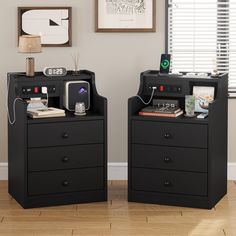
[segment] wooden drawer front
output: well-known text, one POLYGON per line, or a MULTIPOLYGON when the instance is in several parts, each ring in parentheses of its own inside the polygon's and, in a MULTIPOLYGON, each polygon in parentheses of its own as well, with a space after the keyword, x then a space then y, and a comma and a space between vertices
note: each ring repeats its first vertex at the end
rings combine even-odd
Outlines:
POLYGON ((145 145, 133 145, 132 154, 132 166, 134 167, 155 168, 175 170, 195 171, 202 172, 207 172, 207 149, 186 148, 172 147, 159 146, 145 145))
POLYGON ((91 143, 103 143, 103 121, 90 121, 68 122, 59 123, 39 124, 34 124, 28 125, 28 143, 29 147, 53 146, 62 145, 86 144, 91 143))
POLYGON ((132 171, 132 190, 147 191, 159 192, 172 193, 180 194, 199 195, 207 195, 207 174, 203 173, 183 172, 173 171, 157 170, 153 169, 133 168, 132 171))
POLYGON ((207 126, 205 125, 191 124, 169 123, 156 122, 144 121, 133 121, 132 126, 132 131, 133 143, 144 144, 162 145, 175 146, 192 147, 207 148, 207 126))
POLYGON ((67 169, 74 168, 93 167, 104 166, 103 148, 103 144, 90 144, 88 145, 67 146, 59 147, 37 148, 32 148, 28 150, 28 171, 43 171, 48 170, 67 169))
POLYGON ((104 175, 103 168, 87 168, 83 169, 79 169, 63 171, 36 172, 29 173, 28 180, 28 191, 29 195, 34 195, 53 194, 67 192, 83 191, 98 190, 104 188, 104 184, 103 179, 104 175))

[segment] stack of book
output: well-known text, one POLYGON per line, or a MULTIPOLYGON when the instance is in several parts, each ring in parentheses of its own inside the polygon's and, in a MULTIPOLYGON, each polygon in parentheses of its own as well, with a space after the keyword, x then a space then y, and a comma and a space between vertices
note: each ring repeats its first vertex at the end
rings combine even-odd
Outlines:
POLYGON ((65 115, 65 110, 52 107, 51 107, 44 109, 45 108, 35 109, 27 109, 27 113, 29 117, 39 119, 37 118, 42 118, 59 117, 64 117, 65 115))
POLYGON ((174 118, 179 116, 183 114, 183 110, 182 110, 178 107, 161 107, 153 106, 149 106, 144 108, 139 112, 140 117, 141 116, 150 116, 167 117, 172 117, 174 118))

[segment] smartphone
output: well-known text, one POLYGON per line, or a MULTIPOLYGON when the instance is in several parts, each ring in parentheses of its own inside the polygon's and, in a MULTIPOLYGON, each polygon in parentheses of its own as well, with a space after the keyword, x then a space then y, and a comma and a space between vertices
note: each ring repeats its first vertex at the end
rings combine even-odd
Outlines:
POLYGON ((169 54, 163 54, 161 55, 160 68, 160 73, 168 74, 170 69, 170 63, 171 55, 169 54))

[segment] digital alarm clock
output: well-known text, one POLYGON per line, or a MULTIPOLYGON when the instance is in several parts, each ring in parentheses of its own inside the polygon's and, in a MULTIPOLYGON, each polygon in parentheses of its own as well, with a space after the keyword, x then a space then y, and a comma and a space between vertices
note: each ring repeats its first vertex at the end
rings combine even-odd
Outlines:
POLYGON ((65 76, 67 73, 67 71, 65 67, 48 67, 44 68, 43 72, 45 76, 49 77, 52 76, 65 76))

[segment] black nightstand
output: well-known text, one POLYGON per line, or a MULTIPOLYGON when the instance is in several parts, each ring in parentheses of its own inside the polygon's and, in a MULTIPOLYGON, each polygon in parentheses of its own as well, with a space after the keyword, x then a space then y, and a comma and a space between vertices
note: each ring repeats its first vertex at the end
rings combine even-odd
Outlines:
POLYGON ((170 118, 143 116, 139 116, 138 113, 145 105, 136 97, 129 98, 128 111, 129 136, 128 143, 129 150, 128 155, 128 179, 129 177, 128 197, 129 201, 138 202, 164 204, 193 207, 206 208, 211 208, 227 193, 227 126, 228 104, 227 96, 228 86, 228 76, 225 74, 216 78, 206 77, 197 77, 161 75, 156 71, 146 71, 141 74, 140 88, 138 94, 147 100, 149 99, 153 85, 157 88, 153 98, 178 100, 182 109, 184 109, 185 95, 192 94, 193 86, 211 86, 215 87, 215 100, 209 107, 209 117, 205 119, 189 118, 182 116, 175 118, 170 118), (157 90, 161 87, 164 88, 172 88, 165 91, 157 90), (174 90, 175 87, 181 88, 178 90, 174 90))
POLYGON ((45 77, 42 73, 38 73, 32 78, 27 77, 19 73, 8 73, 9 93, 9 105, 10 115, 13 115, 12 104, 15 97, 21 97, 23 100, 16 102, 16 121, 14 125, 8 124, 9 140, 8 139, 9 151, 8 161, 9 163, 9 193, 25 208, 89 202, 102 201, 107 201, 107 102, 106 98, 99 96, 95 86, 95 76, 93 72, 87 71, 80 71, 80 75, 73 75, 70 71, 67 76, 50 78, 45 77), (91 89, 91 107, 86 116, 76 116, 71 112, 67 112, 65 117, 56 118, 34 119, 27 117, 27 105, 24 100, 32 97, 43 96, 43 94, 22 94, 22 87, 27 86, 43 86, 52 87, 56 88, 49 93, 49 106, 63 108, 63 96, 64 82, 73 80, 84 80, 90 83, 91 89))

